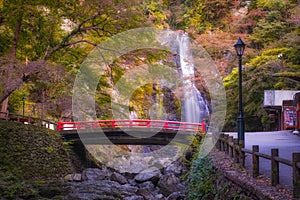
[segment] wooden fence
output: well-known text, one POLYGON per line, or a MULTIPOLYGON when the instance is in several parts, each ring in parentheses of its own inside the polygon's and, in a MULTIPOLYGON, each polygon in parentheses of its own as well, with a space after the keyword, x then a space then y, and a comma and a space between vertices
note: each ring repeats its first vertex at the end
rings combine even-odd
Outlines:
POLYGON ((33 125, 45 127, 50 129, 57 130, 57 123, 47 120, 35 117, 22 115, 14 113, 5 112, 0 112, 0 119, 10 121, 16 121, 21 122, 25 124, 31 124, 33 125))
POLYGON ((260 157, 267 159, 271 161, 271 167, 270 165, 271 173, 271 182, 272 186, 279 184, 279 164, 281 163, 288 166, 292 167, 293 175, 293 195, 296 199, 300 197, 300 153, 292 153, 292 161, 279 157, 279 149, 271 149, 271 155, 266 154, 259 152, 259 145, 253 145, 251 150, 244 148, 244 144, 239 144, 238 139, 228 135, 229 134, 220 134, 220 137, 218 138, 217 147, 218 150, 223 151, 227 154, 233 159, 235 163, 239 163, 243 168, 245 165, 245 154, 249 154, 252 155, 252 176, 255 178, 259 176, 260 162, 260 157))

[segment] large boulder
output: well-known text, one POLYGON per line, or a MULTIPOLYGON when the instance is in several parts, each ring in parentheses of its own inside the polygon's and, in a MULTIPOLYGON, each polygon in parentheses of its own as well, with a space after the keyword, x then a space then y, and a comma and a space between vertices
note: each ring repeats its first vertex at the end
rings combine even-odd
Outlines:
POLYGON ((79 182, 82 181, 82 174, 78 173, 73 173, 75 174, 67 174, 64 178, 64 180, 69 181, 75 181, 79 182))
POLYGON ((169 195, 166 199, 167 200, 184 200, 186 196, 184 196, 186 195, 180 192, 173 192, 173 193, 169 195))
POLYGON ((143 199, 152 200, 156 200, 155 195, 156 195, 155 191, 152 190, 148 188, 140 188, 137 192, 137 194, 142 196, 145 198, 143 199))
POLYGON ((161 174, 160 170, 159 170, 155 168, 150 168, 147 170, 142 172, 135 176, 134 180, 139 183, 143 182, 150 181, 154 184, 157 184, 158 181, 161 175, 161 174))
POLYGON ((85 169, 82 174, 82 180, 84 181, 88 180, 92 181, 93 179, 93 181, 102 180, 109 180, 112 174, 112 172, 106 169, 92 168, 87 168, 89 169, 85 169))
POLYGON ((122 175, 116 172, 114 172, 113 174, 112 172, 111 179, 113 181, 115 181, 123 185, 124 184, 128 183, 128 180, 122 175))
POLYGON ((147 188, 153 190, 154 190, 155 186, 151 181, 148 181, 138 184, 138 187, 141 188, 147 188))
POLYGON ((111 200, 118 199, 123 199, 126 197, 136 196, 136 194, 139 188, 132 186, 128 184, 122 185, 117 182, 109 180, 101 180, 95 181, 87 180, 89 181, 84 181, 79 183, 74 181, 71 187, 71 191, 66 198, 71 200, 76 199, 86 200, 107 199, 113 199, 111 200))
POLYGON ((179 192, 184 193, 185 189, 184 185, 181 184, 179 178, 177 177, 173 174, 165 174, 167 175, 162 175, 159 180, 157 185, 160 189, 163 195, 168 196, 174 192, 179 192))
POLYGON ((143 200, 145 199, 141 196, 135 195, 134 196, 126 197, 125 196, 124 200, 143 200))
POLYGON ((167 174, 173 174, 177 176, 178 176, 186 172, 185 168, 184 168, 183 164, 178 161, 176 161, 172 163, 164 168, 164 172, 162 173, 167 174))

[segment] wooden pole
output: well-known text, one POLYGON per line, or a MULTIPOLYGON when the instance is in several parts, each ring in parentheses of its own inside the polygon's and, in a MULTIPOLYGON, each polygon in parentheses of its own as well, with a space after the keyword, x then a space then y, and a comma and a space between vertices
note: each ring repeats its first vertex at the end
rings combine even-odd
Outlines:
POLYGON ((278 157, 279 153, 278 149, 271 149, 271 173, 272 171, 271 180, 272 186, 274 186, 278 184, 279 184, 279 162, 275 160, 275 157, 278 157))
POLYGON ((233 136, 229 136, 228 139, 228 145, 229 151, 228 149, 229 155, 232 159, 233 155, 233 149, 231 145, 232 145, 233 141, 233 136))
POLYGON ((221 133, 219 138, 220 144, 220 150, 223 151, 224 151, 224 142, 223 141, 224 137, 224 133, 221 133))
POLYGON ((252 156, 252 174, 254 178, 258 177, 259 175, 259 156, 255 155, 255 152, 259 152, 259 146, 257 145, 253 145, 252 148, 253 153, 252 156))
POLYGON ((236 138, 234 138, 233 143, 234 143, 233 147, 234 153, 234 161, 235 163, 239 163, 239 148, 238 139, 236 138))
POLYGON ((239 140, 239 146, 240 160, 240 165, 243 167, 245 167, 245 152, 242 151, 242 147, 243 149, 245 146, 244 140, 239 140))
POLYGON ((296 198, 300 198, 300 167, 299 169, 298 165, 300 162, 300 153, 293 153, 292 155, 292 159, 293 175, 293 196, 296 198))
POLYGON ((224 144, 225 142, 224 148, 226 149, 224 149, 226 154, 228 154, 229 150, 228 149, 229 144, 228 146, 228 139, 229 135, 228 134, 224 134, 224 144))

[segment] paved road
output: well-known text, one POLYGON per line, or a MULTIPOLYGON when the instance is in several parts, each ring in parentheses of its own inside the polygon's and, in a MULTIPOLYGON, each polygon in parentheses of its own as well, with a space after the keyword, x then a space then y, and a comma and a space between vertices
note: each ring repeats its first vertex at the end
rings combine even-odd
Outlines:
MULTIPOLYGON (((290 131, 277 131, 275 132, 249 132, 245 133, 245 147, 248 149, 252 149, 252 145, 259 145, 259 151, 266 154, 271 155, 271 148, 279 148, 279 157, 285 158, 292 161, 292 152, 300 152, 300 136, 295 135, 290 131)), ((280 185, 286 188, 292 188, 292 168, 281 163, 279 167, 280 173, 280 185)), ((270 178, 271 175, 271 161, 260 157, 260 174, 263 174, 270 178)), ((252 158, 250 154, 246 154, 246 158, 245 165, 247 169, 251 169, 252 158)), ((236 133, 228 133, 235 137, 236 137, 236 133)))

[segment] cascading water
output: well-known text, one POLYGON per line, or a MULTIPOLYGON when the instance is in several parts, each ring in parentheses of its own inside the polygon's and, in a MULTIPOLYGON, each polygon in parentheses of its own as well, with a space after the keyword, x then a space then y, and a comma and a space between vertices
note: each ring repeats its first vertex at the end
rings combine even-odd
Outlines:
POLYGON ((179 65, 183 79, 183 106, 184 104, 183 110, 182 121, 198 123, 208 118, 209 114, 209 109, 207 101, 201 94, 194 84, 193 80, 195 77, 194 71, 193 58, 189 49, 190 42, 188 37, 186 33, 182 33, 177 35, 176 41, 178 46, 177 45, 177 50, 179 57, 177 65, 179 65))

